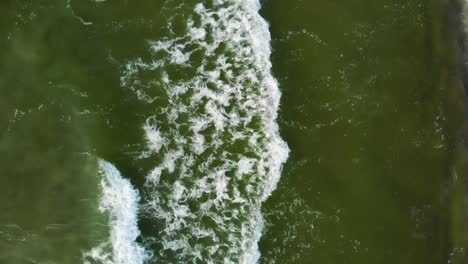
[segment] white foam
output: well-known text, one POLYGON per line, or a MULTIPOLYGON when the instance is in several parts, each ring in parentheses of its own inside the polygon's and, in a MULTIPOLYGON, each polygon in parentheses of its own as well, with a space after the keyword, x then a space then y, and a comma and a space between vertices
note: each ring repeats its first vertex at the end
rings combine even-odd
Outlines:
POLYGON ((129 62, 124 71, 121 85, 134 91, 143 102, 148 102, 143 95, 152 87, 141 87, 140 72, 154 71, 161 79, 154 81, 160 84, 152 89, 163 89, 168 104, 150 117, 144 126, 149 150, 140 158, 158 157, 159 162, 148 174, 145 189, 145 202, 142 207, 143 217, 163 224, 164 228, 156 231, 158 237, 146 239, 147 246, 155 249, 153 262, 161 261, 217 263, 222 259, 224 263, 256 263, 260 256, 257 245, 263 228, 260 206, 276 187, 280 177, 282 166, 288 156, 289 150, 286 144, 280 137, 276 120, 281 94, 276 81, 271 74, 269 26, 259 14, 260 4, 258 0, 214 0, 210 8, 200 3, 191 9, 186 24, 187 28, 185 36, 169 36, 163 40, 149 42, 155 59, 147 62, 139 59, 129 62), (184 72, 189 67, 197 71, 193 76, 180 80, 173 77, 165 70, 170 66, 184 72), (202 51, 202 62, 194 62, 191 55, 202 51), (154 120, 163 123, 165 127, 156 127, 154 120), (224 47, 225 53, 219 53, 219 47, 224 47), (199 238, 206 242, 197 242, 199 238))
POLYGON ((110 234, 110 241, 105 242, 89 251, 84 254, 84 263, 88 264, 90 260, 104 264, 142 264, 147 256, 143 247, 134 242, 140 234, 137 224, 138 207, 139 197, 138 191, 133 188, 130 182, 126 179, 122 178, 118 170, 111 164, 103 160, 99 161, 100 172, 103 178, 101 182, 102 192, 102 196, 99 209, 103 213, 107 214, 109 218, 110 234))
POLYGON ((153 154, 157 154, 165 144, 165 141, 160 132, 155 125, 150 124, 151 119, 148 119, 146 124, 145 124, 143 128, 145 133, 145 135, 147 142, 147 146, 148 150, 144 152, 140 155, 140 158, 146 158, 152 155, 153 154))

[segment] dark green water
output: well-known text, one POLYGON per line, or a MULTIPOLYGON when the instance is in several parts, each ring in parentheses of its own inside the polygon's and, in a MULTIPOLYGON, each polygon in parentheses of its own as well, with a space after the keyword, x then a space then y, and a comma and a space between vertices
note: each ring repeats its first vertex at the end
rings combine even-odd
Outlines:
POLYGON ((292 151, 279 189, 268 202, 265 210, 272 224, 261 242, 266 263, 273 259, 281 263, 446 263, 450 245, 448 183, 450 175, 450 154, 445 101, 448 87, 442 84, 443 68, 435 42, 440 40, 435 35, 440 14, 425 1, 360 1, 311 2, 297 1, 265 1, 264 13, 269 19, 274 39, 273 66, 284 92, 280 121, 282 132, 292 151))
POLYGON ((281 165, 286 152, 273 125, 276 86, 264 82, 270 78, 263 32, 254 26, 259 19, 247 0, 231 1, 149 1, 7 0, 0 2, 0 244, 0 264, 43 263, 142 263, 134 253, 138 244, 151 254, 144 263, 268 263, 364 264, 368 263, 433 264, 464 263, 466 235, 464 222, 461 149, 458 138, 461 109, 457 96, 457 72, 452 37, 448 32, 446 4, 438 1, 406 0, 341 0, 337 1, 263 0, 260 15, 270 23, 272 75, 277 79, 282 93, 277 120, 281 137, 291 149, 276 189, 264 203, 275 182, 275 168, 281 165), (120 236, 118 220, 135 212, 120 204, 130 204, 125 187, 109 196, 119 202, 102 211, 103 173, 99 173, 99 158, 112 163, 140 194, 138 221, 139 233, 123 242, 129 252, 106 244, 104 261, 89 256, 89 251, 120 236), (129 209, 116 217, 119 208, 129 209))

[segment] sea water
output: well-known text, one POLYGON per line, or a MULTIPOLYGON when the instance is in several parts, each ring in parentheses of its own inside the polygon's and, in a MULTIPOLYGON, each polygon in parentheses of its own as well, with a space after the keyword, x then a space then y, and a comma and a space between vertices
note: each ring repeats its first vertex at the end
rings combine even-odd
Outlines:
POLYGON ((144 263, 409 263, 464 263, 463 192, 457 192, 464 172, 456 167, 458 126, 452 124, 461 111, 451 95, 456 86, 446 80, 460 78, 450 65, 453 52, 445 18, 450 14, 439 1, 351 0, 342 1, 226 0, 147 1, 9 0, 0 3, 0 192, 0 263, 14 264, 33 263, 139 264, 144 263))

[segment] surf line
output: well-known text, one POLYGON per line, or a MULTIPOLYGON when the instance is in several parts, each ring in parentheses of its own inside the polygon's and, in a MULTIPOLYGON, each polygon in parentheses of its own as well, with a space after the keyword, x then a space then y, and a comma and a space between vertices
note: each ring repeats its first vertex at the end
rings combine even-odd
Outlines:
POLYGON ((109 221, 110 236, 109 240, 102 243, 89 251, 84 253, 83 258, 84 264, 89 264, 97 262, 104 264, 142 264, 148 257, 143 247, 138 244, 135 240, 140 234, 137 224, 138 210, 138 205, 140 198, 139 193, 132 185, 129 180, 122 177, 120 173, 114 165, 104 160, 99 160, 99 172, 102 178, 101 181, 102 194, 99 208, 99 212, 107 214, 109 221))

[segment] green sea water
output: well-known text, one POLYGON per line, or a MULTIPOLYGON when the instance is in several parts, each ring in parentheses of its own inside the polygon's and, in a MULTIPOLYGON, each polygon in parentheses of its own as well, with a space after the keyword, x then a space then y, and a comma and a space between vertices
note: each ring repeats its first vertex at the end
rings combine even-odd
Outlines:
POLYGON ((344 1, 262 0, 259 18, 250 0, 164 0, 152 1, 5 0, 0 3, 0 264, 48 263, 296 263, 345 264, 386 263, 417 264, 466 263, 463 178, 463 147, 459 141, 462 112, 457 53, 450 29, 448 3, 436 0, 348 0, 344 1), (130 185, 116 186, 123 181, 111 182, 110 172, 100 167, 99 159, 109 161, 120 171, 111 175, 129 180, 130 185), (264 34, 261 17, 269 22, 271 74, 268 59, 268 39, 264 34), (127 231, 135 212, 137 233, 127 231), (277 87, 282 93, 278 110, 275 106, 277 87), (276 172, 282 166, 282 173, 276 188, 276 172), (276 133, 276 123, 289 152, 276 133), (147 254, 143 257, 134 252, 142 247, 147 254), (139 201, 130 198, 135 191, 139 193, 139 201), (130 208, 137 202, 138 212, 130 208), (272 75, 279 83, 270 82, 272 75))
MULTIPOLYGON (((448 113, 450 107, 449 94, 457 87, 445 79, 446 69, 450 55, 447 33, 438 32, 445 24, 444 4, 425 1, 360 1, 293 1, 266 1, 263 13, 270 20, 273 37, 273 62, 275 73, 284 91, 280 122, 283 136, 292 150, 290 160, 286 166, 281 184, 264 209, 271 223, 261 243, 265 262, 294 263, 449 263, 452 244, 450 205, 453 188, 450 184, 453 160, 453 132, 450 128, 448 113)), ((457 252, 454 262, 463 263, 463 253, 457 252)), ((458 235, 463 236, 463 230, 457 229, 458 235)))

